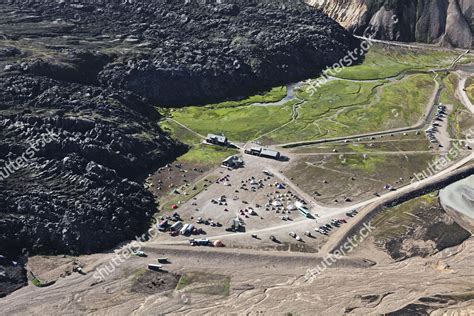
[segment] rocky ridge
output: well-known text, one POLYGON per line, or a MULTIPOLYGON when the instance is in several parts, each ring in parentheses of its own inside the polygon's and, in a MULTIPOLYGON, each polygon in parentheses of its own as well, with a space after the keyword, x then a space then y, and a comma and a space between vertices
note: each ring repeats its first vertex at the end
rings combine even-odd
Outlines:
POLYGON ((321 9, 357 35, 372 36, 378 39, 396 41, 429 43, 464 48, 469 48, 473 46, 474 17, 474 3, 470 0, 424 0, 420 1, 388 0, 381 1, 365 0, 305 0, 309 4, 321 9))
MULTIPOLYGON (((209 103, 251 94, 270 87, 315 76, 327 65, 331 65, 344 57, 347 51, 358 45, 358 41, 333 20, 299 1, 236 1, 220 4, 199 4, 194 1, 187 4, 183 1, 142 1, 119 5, 112 2, 84 5, 69 5, 47 4, 24 6, 3 10, 4 37, 8 39, 41 38, 51 44, 39 50, 47 50, 47 54, 39 54, 35 51, 28 62, 28 70, 37 74, 53 76, 57 79, 64 79, 64 67, 68 68, 66 73, 82 68, 68 62, 74 57, 68 55, 68 47, 88 47, 103 52, 110 60, 103 56, 95 56, 95 62, 87 65, 98 73, 97 80, 103 85, 135 92, 163 106, 170 106, 209 103), (54 55, 51 60, 44 56, 54 55)), ((9 71, 25 69, 24 65, 10 65, 9 71)))
POLYGON ((2 117, 0 121, 0 162, 3 181, 0 182, 0 241, 2 253, 13 253, 23 248, 42 253, 89 253, 111 247, 118 241, 133 237, 145 229, 155 209, 153 198, 142 186, 132 180, 182 153, 184 148, 176 144, 160 131, 156 121, 159 116, 141 98, 126 91, 119 91, 57 81, 41 77, 17 76, 0 78, 0 97, 2 101, 2 117))

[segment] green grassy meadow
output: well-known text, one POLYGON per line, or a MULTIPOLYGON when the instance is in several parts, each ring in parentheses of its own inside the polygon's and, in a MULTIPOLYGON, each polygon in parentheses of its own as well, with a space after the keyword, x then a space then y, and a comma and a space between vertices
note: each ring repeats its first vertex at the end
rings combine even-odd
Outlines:
POLYGON ((468 95, 468 96, 472 103, 474 103, 474 78, 471 77, 466 83, 466 91, 468 95))
POLYGON ((365 80, 382 79, 397 76, 404 72, 426 71, 435 68, 440 68, 449 67, 459 54, 455 52, 449 52, 433 50, 414 50, 403 48, 375 46, 366 54, 364 62, 361 64, 346 68, 335 76, 340 78, 358 80, 365 80))
POLYGON ((178 158, 178 162, 189 163, 199 166, 203 165, 206 166, 218 165, 227 157, 238 153, 237 149, 225 148, 223 147, 206 145, 202 144, 202 138, 172 121, 163 121, 160 125, 162 129, 169 133, 173 138, 177 139, 186 144, 190 147, 189 152, 178 158))
MULTIPOLYGON (((309 93, 308 86, 304 84, 295 91, 297 98, 283 105, 255 106, 254 104, 280 101, 287 95, 286 87, 277 87, 261 94, 234 101, 230 101, 204 106, 190 106, 177 109, 168 109, 161 112, 203 136, 208 133, 224 134, 233 142, 246 142, 258 139, 264 144, 279 144, 361 134, 410 126, 414 125, 423 114, 435 88, 434 75, 429 69, 446 67, 452 64, 458 53, 433 50, 413 50, 402 48, 388 48, 384 46, 376 45, 369 51, 363 64, 347 68, 337 75, 341 79, 333 78, 323 85, 313 94, 309 93)), ((215 155, 220 157, 218 153, 206 153, 201 151, 188 154, 189 159, 200 160, 215 155)), ((175 131, 176 138, 189 143, 188 135, 175 131)), ((193 143, 196 150, 200 147, 193 143)))

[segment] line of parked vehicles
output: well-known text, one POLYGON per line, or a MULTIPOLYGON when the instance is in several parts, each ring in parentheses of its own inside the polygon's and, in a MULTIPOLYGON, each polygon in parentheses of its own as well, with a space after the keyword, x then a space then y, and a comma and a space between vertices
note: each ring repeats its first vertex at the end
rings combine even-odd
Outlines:
MULTIPOLYGON (((347 220, 343 219, 335 218, 330 221, 330 223, 323 225, 320 226, 315 228, 315 231, 321 234, 322 235, 328 236, 331 231, 335 228, 337 228, 346 223, 347 223, 347 220)), ((289 232, 289 236, 297 240, 298 241, 302 241, 302 239, 299 235, 294 232, 289 232)), ((356 215, 358 210, 354 210, 345 214, 349 217, 352 217, 356 215)), ((304 235, 311 238, 315 238, 310 231, 306 231, 305 230, 304 235)), ((275 238, 274 236, 270 236, 270 238, 273 242, 272 237, 275 238)))
POLYGON ((440 148, 442 146, 439 142, 436 137, 436 134, 441 126, 439 122, 443 122, 444 120, 447 116, 447 107, 444 105, 440 104, 437 108, 437 112, 430 127, 425 131, 428 138, 432 144, 439 144, 440 148))
POLYGON ((357 210, 353 210, 351 211, 346 213, 346 216, 351 217, 351 218, 357 215, 358 213, 358 211, 357 210))
POLYGON ((152 263, 148 264, 148 269, 154 271, 158 271, 162 272, 163 270, 163 265, 161 264, 170 264, 170 262, 168 258, 164 257, 160 258, 157 259, 157 260, 159 264, 156 264, 152 263))
MULTIPOLYGON (((171 236, 175 237, 181 235, 187 236, 192 235, 196 235, 205 234, 205 232, 200 228, 195 227, 193 224, 187 223, 189 224, 184 224, 179 214, 176 212, 170 217, 162 217, 162 221, 156 226, 160 232, 169 232, 171 236)), ((205 221, 201 219, 198 223, 205 223, 205 222, 209 223, 209 221, 205 221)))
POLYGON ((333 228, 337 228, 344 224, 348 222, 344 219, 332 219, 330 223, 323 225, 322 225, 317 228, 315 228, 316 231, 323 235, 328 236, 330 232, 331 232, 333 228))

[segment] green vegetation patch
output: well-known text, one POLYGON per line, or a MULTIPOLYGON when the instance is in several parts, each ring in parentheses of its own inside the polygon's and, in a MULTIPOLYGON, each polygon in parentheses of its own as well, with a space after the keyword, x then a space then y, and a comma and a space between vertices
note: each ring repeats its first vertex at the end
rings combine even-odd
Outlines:
POLYGON ((365 155, 368 151, 364 147, 360 146, 353 145, 349 147, 355 152, 363 153, 360 155, 349 155, 345 156, 342 162, 346 165, 352 169, 364 170, 368 172, 372 172, 376 170, 379 165, 385 162, 385 155, 365 155))
POLYGON ((457 75, 453 73, 443 76, 442 79, 443 90, 441 91, 440 98, 440 103, 448 104, 453 106, 452 110, 448 118, 449 126, 449 132, 452 138, 457 139, 465 139, 465 131, 474 125, 474 119, 471 114, 459 100, 456 96, 456 90, 459 83, 459 79, 457 75))
POLYGON ((189 272, 182 275, 176 287, 177 292, 182 290, 190 293, 196 293, 210 295, 228 296, 230 292, 230 286, 231 278, 228 276, 216 274, 212 274, 203 272, 189 272))
POLYGON ((301 156, 294 160, 291 166, 283 171, 286 177, 291 178, 303 190, 325 205, 339 205, 348 197, 354 202, 366 200, 376 193, 380 194, 386 192, 384 186, 389 184, 398 188, 409 184, 411 176, 425 169, 429 163, 437 156, 431 153, 401 154, 368 153, 364 159, 363 148, 360 153, 343 153, 301 156))
POLYGON ((471 77, 471 78, 467 80, 466 85, 466 91, 469 98, 472 104, 473 103, 474 105, 474 78, 471 77))
MULTIPOLYGON (((287 91, 288 91, 286 86, 280 86, 271 89, 262 93, 237 100, 231 100, 213 104, 206 105, 206 107, 215 108, 222 108, 235 107, 246 106, 254 104, 262 104, 279 102, 287 96, 287 91)), ((164 107, 159 110, 164 114, 168 112, 169 107, 164 107)), ((192 107, 192 105, 189 105, 185 107, 192 107)))
MULTIPOLYGON (((268 103, 282 100, 287 94, 286 87, 277 87, 263 94, 236 101, 229 101, 202 107, 190 106, 178 109, 165 110, 165 114, 203 136, 208 133, 225 134, 231 141, 244 142, 258 139, 265 144, 280 144, 299 141, 306 141, 366 133, 414 125, 423 114, 434 90, 433 73, 423 73, 413 74, 413 72, 425 72, 434 68, 448 67, 458 57, 458 53, 433 50, 413 50, 375 45, 368 53, 363 64, 344 69, 338 76, 350 80, 333 79, 322 85, 312 96, 307 92, 308 86, 304 85, 295 91, 298 98, 283 105, 255 106, 255 103, 268 103), (412 74, 402 78, 393 78, 404 72, 412 74)), ((207 155, 190 153, 192 159, 201 159, 207 155)), ((182 136, 175 132, 177 139, 182 140, 182 136)))
MULTIPOLYGON (((347 126, 346 132, 350 135, 352 130, 359 132, 370 132, 390 128, 394 128, 414 125, 425 109, 434 87, 434 83, 430 75, 415 75, 406 78, 399 82, 385 85, 380 92, 380 100, 375 96, 373 102, 365 106, 351 109, 347 109, 338 114, 335 121, 341 126, 347 126)), ((332 126, 336 127, 335 123, 327 125, 328 129, 332 126)))
POLYGON ((197 164, 205 163, 209 165, 218 165, 226 158, 232 155, 235 155, 239 153, 238 150, 216 146, 212 146, 204 144, 200 144, 200 145, 192 147, 185 155, 181 156, 178 160, 180 162, 186 162, 190 163, 197 164))
POLYGON ((306 101, 299 110, 299 115, 296 120, 268 135, 267 142, 280 143, 287 143, 295 141, 305 141, 354 135, 412 126, 416 124, 425 111, 434 90, 435 85, 432 74, 418 74, 409 76, 399 81, 391 82, 382 81, 370 82, 353 82, 342 80, 333 80, 324 85, 312 96, 307 93, 305 85, 298 92, 298 96, 306 101))
POLYGON ((54 282, 56 281, 52 281, 45 283, 44 283, 40 280, 37 278, 33 278, 31 281, 32 284, 37 287, 48 287, 56 283, 54 282))
POLYGON ((165 120, 160 123, 160 127, 165 131, 170 134, 172 138, 177 139, 183 143, 190 146, 202 143, 203 138, 189 130, 173 121, 169 120, 165 120))
POLYGON ((459 245, 472 235, 450 219, 444 211, 438 200, 438 193, 436 192, 416 198, 394 207, 384 209, 375 216, 372 225, 376 228, 374 232, 374 238, 375 244, 385 249, 393 259, 401 259, 409 257, 418 256, 424 257, 447 248, 459 245), (420 241, 425 242, 430 241, 429 243, 413 245, 408 248, 404 241, 420 241))
POLYGON ((282 106, 261 106, 217 107, 210 106, 202 107, 188 107, 171 111, 172 118, 188 127, 194 131, 204 135, 210 133, 218 134, 222 133, 232 141, 246 141, 254 139, 263 134, 271 131, 290 121, 292 116, 292 102, 282 106))
POLYGON ((459 55, 459 53, 434 50, 415 50, 406 48, 390 47, 375 44, 366 55, 363 64, 346 68, 337 75, 337 77, 346 79, 367 80, 379 79, 393 77, 397 76, 403 72, 414 71, 426 71, 432 69, 437 69, 445 67, 449 67, 452 63, 459 55))
POLYGON ((376 229, 374 236, 376 241, 387 240, 400 236, 406 232, 407 228, 412 225, 413 221, 417 220, 417 213, 425 212, 431 210, 440 210, 437 193, 433 193, 416 198, 392 208, 387 209, 376 215, 372 222, 372 224, 376 229))
POLYGON ((365 170, 369 172, 375 171, 376 170, 378 165, 384 162, 385 162, 385 157, 382 155, 371 155, 364 158, 360 156, 356 155, 351 155, 346 158, 345 159, 345 164, 351 168, 352 169, 356 169, 365 170))
POLYGON ((169 120, 161 122, 162 129, 170 134, 174 138, 190 146, 189 152, 178 158, 178 162, 182 162, 191 163, 197 165, 203 165, 208 166, 219 165, 226 157, 233 155, 238 154, 238 150, 230 148, 202 144, 203 138, 173 121, 172 121, 169 120))
POLYGON ((382 82, 368 83, 363 83, 338 80, 333 80, 324 85, 312 96, 308 95, 307 86, 302 86, 297 92, 297 96, 306 102, 298 109, 298 118, 282 128, 266 136, 270 142, 277 143, 283 143, 295 141, 313 140, 338 135, 344 133, 344 129, 348 129, 351 127, 337 122, 337 118, 345 111, 349 113, 352 109, 369 104, 371 99, 375 95, 377 87, 382 85, 382 82))
POLYGON ((261 94, 251 96, 241 100, 231 101, 227 101, 215 104, 207 105, 210 107, 216 108, 219 107, 234 107, 245 106, 259 103, 261 104, 278 102, 285 98, 287 94, 287 86, 279 86, 281 87, 276 87, 269 90, 261 94))
POLYGON ((365 140, 362 142, 356 142, 347 144, 345 143, 337 143, 296 147, 291 150, 294 153, 329 153, 336 149, 338 153, 365 152, 363 153, 384 152, 392 152, 415 151, 427 151, 430 144, 426 137, 412 133, 411 133, 404 139, 395 139, 395 137, 390 137, 386 136, 370 142, 365 140))
POLYGON ((446 104, 451 104, 457 106, 463 106, 461 102, 457 99, 455 95, 459 80, 456 74, 452 73, 442 75, 441 80, 442 86, 443 88, 440 95, 440 102, 446 104))

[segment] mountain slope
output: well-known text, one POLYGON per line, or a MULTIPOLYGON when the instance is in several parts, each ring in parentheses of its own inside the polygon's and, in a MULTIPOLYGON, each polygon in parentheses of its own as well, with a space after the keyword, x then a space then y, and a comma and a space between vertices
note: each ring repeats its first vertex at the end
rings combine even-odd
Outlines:
POLYGON ((391 0, 305 0, 309 4, 322 10, 335 19, 343 26, 352 31, 357 35, 374 36, 379 39, 397 41, 430 43, 463 48, 468 48, 472 46, 474 25, 473 20, 474 2, 470 0, 425 0, 413 1, 391 0))

